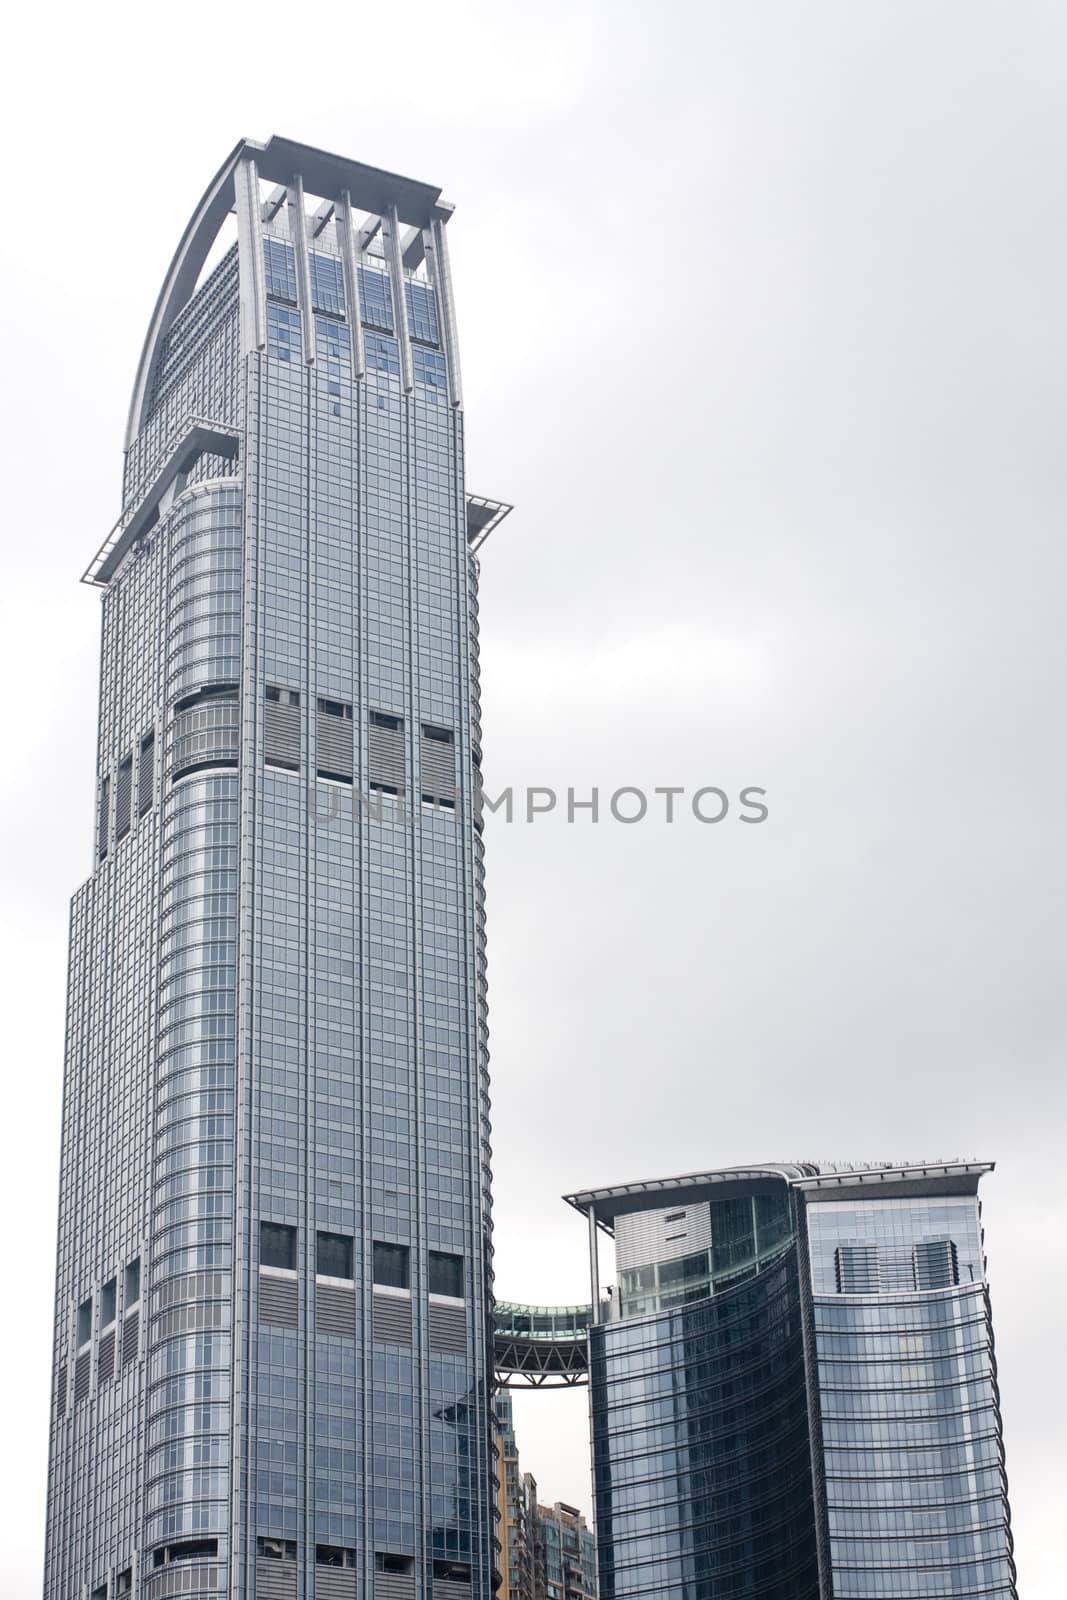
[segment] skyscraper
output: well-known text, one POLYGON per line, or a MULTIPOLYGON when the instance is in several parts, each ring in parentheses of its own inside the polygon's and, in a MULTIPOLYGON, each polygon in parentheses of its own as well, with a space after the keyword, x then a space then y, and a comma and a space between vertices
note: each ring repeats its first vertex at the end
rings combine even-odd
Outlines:
POLYGON ((1016 1593, 993 1338, 977 1191, 985 1163, 939 1163, 900 1167, 838 1168, 803 1164, 735 1169, 589 1191, 568 1198, 589 1219, 596 1316, 589 1342, 597 1536, 602 1600, 726 1600, 883 1600, 890 1596, 964 1596, 1013 1600, 1016 1593), (604 1304, 599 1294, 597 1227, 614 1236, 617 1284, 604 1304))
POLYGON ((72 903, 45 1591, 48 1600, 230 1596, 488 1600, 493 1582, 485 986, 481 839, 475 804, 480 756, 475 548, 508 508, 465 495, 461 385, 445 232, 451 210, 435 188, 277 138, 233 150, 192 215, 158 297, 138 370, 128 424, 121 516, 85 575, 101 592, 103 624, 93 872, 72 903))

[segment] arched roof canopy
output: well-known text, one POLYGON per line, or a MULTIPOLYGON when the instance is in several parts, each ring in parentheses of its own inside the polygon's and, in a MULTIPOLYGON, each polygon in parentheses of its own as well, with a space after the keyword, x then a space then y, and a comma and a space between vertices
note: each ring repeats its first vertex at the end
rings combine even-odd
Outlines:
POLYGON ((126 448, 132 444, 146 420, 154 378, 168 330, 194 292, 209 252, 235 202, 235 174, 242 159, 255 162, 257 176, 275 184, 291 185, 299 174, 307 194, 335 200, 346 189, 356 209, 378 215, 395 205, 400 223, 424 229, 434 221, 447 221, 452 208, 440 199, 440 189, 276 136, 264 144, 245 139, 235 146, 211 181, 188 222, 157 299, 139 363, 128 418, 126 448))

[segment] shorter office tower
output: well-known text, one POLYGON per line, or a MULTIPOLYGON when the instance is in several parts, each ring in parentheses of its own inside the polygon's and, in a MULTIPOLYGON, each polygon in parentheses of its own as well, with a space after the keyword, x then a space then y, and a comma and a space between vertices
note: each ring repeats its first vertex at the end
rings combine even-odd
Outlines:
POLYGON ((539 1505, 536 1479, 529 1473, 521 1472, 510 1394, 500 1393, 495 1400, 500 1558, 501 1579, 496 1600, 597 1600, 595 1540, 579 1510, 559 1501, 552 1507, 539 1505))
POLYGON ((586 1192, 567 1198, 589 1219, 594 1309, 589 1345, 596 1522, 601 1600, 890 1600, 947 1596, 1015 1600, 1016 1590, 992 1328, 977 1188, 988 1163, 940 1163, 908 1166, 831 1167, 800 1164, 725 1170, 586 1192), (617 1285, 600 1299, 597 1229, 614 1238, 617 1285))

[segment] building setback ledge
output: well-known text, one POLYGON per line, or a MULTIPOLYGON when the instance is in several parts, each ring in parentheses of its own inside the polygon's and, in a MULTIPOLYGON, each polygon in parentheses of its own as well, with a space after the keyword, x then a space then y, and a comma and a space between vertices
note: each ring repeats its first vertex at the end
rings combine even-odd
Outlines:
POLYGON ((178 474, 189 470, 202 453, 212 453, 231 461, 237 457, 240 437, 238 431, 223 424, 197 419, 188 425, 173 443, 148 487, 137 499, 126 506, 117 522, 83 575, 82 582, 106 588, 126 553, 158 519, 160 501, 167 487, 178 474))
POLYGON ((466 498, 466 523, 468 549, 473 553, 479 550, 493 531, 514 508, 511 504, 496 501, 468 494, 466 498))

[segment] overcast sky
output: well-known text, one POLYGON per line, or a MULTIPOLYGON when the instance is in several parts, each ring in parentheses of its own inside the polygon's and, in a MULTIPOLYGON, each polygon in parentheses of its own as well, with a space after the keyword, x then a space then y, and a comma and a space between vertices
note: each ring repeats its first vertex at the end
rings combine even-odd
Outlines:
MULTIPOLYGON (((0 98, 8 176, 2 238, 5 480, 3 892, 6 1072, 4 1419, 0 1593, 40 1593, 68 897, 90 868, 99 603, 76 579, 117 516, 122 430, 140 344, 163 273, 196 197, 238 137, 283 134, 441 185, 458 208, 450 229, 465 379, 470 490, 517 504, 484 552, 482 598, 486 785, 766 787, 767 823, 565 822, 487 823, 498 1294, 569 1303, 587 1292, 584 1227, 558 1196, 580 1186, 762 1159, 970 1154, 998 1161, 983 1191, 1021 1592, 1029 1600, 1061 1597, 1064 1445, 1063 923, 1067 9, 1051 0, 742 0, 633 5, 629 0, 302 8, 189 5, 169 12, 105 3, 75 10, 22 6, 10 22, 0 98)), ((517 1406, 520 1447, 545 1496, 589 1504, 585 1397, 524 1396, 517 1406)))

